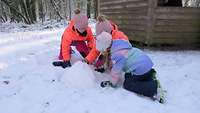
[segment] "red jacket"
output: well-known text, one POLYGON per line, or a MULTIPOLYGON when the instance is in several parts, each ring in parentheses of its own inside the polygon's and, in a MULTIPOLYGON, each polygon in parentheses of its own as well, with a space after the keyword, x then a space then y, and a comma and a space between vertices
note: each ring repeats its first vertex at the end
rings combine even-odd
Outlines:
POLYGON ((90 50, 89 54, 87 55, 85 59, 90 63, 91 63, 96 59, 99 54, 99 53, 96 49, 95 39, 94 38, 90 27, 87 27, 86 32, 87 30, 87 35, 84 37, 79 35, 79 34, 74 28, 73 30, 74 25, 73 24, 73 20, 70 24, 65 30, 63 34, 61 45, 62 49, 61 53, 62 52, 63 59, 64 61, 72 59, 71 58, 71 47, 70 47, 73 41, 86 41, 87 45, 87 46, 90 50))
POLYGON ((123 32, 116 30, 112 30, 112 40, 118 40, 119 39, 128 40, 128 38, 123 32))
POLYGON ((112 26, 112 30, 118 30, 118 27, 114 22, 110 21, 110 23, 112 26))

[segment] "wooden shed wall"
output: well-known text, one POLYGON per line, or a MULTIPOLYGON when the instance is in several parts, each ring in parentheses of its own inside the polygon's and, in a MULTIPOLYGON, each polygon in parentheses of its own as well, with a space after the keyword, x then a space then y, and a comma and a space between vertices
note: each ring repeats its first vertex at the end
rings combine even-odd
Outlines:
POLYGON ((148 0, 100 0, 99 3, 100 10, 100 14, 103 14, 109 17, 111 20, 119 25, 119 29, 126 33, 129 37, 130 40, 141 41, 139 42, 144 42, 146 37, 146 29, 147 25, 146 24, 146 20, 148 9, 148 0))
POLYGON ((155 23, 153 27, 153 33, 151 37, 152 44, 153 43, 158 43, 182 45, 195 44, 199 44, 200 46, 200 8, 193 8, 173 7, 157 7, 155 10, 155 23))
POLYGON ((100 14, 103 14, 109 17, 112 21, 116 22, 119 26, 120 30, 124 31, 129 37, 130 40, 142 42, 150 45, 155 44, 160 44, 183 45, 199 45, 200 47, 200 8, 195 8, 173 7, 157 7, 157 0, 99 0, 99 10, 100 14))

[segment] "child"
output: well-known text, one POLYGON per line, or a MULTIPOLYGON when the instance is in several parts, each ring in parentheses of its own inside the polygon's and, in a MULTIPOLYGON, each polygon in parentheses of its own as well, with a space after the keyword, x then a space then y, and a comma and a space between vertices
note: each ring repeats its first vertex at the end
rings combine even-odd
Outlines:
MULTIPOLYGON (((128 38, 125 34, 124 36, 124 33, 118 30, 118 27, 114 22, 110 21, 112 20, 108 21, 105 16, 101 15, 97 17, 96 30, 96 35, 98 36, 101 32, 105 31, 112 34, 112 39, 117 39, 115 40, 120 39, 127 40, 128 42, 128 38)), ((105 65, 103 66, 107 69, 109 69, 111 67, 111 63, 107 61, 111 60, 110 59, 110 53, 108 52, 103 52, 103 55, 102 53, 105 62, 104 63, 105 65)))
POLYGON ((100 22, 98 21, 96 26, 96 30, 98 34, 96 38, 96 46, 97 50, 101 52, 106 51, 109 47, 110 49, 112 66, 111 71, 111 80, 109 81, 103 81, 101 84, 102 87, 110 86, 113 87, 117 87, 120 85, 120 81, 122 81, 123 76, 122 78, 123 71, 125 74, 125 79, 123 83, 123 88, 130 91, 146 96, 153 98, 157 95, 157 89, 158 85, 156 79, 155 81, 155 77, 156 71, 151 67, 153 67, 153 63, 149 57, 143 52, 139 49, 132 47, 128 40, 127 36, 122 32, 120 31, 112 31, 114 30, 109 31, 110 29, 109 21, 105 20, 100 22))
POLYGON ((70 58, 71 60, 71 46, 75 46, 76 48, 80 53, 83 57, 85 62, 86 62, 90 64, 96 59, 99 54, 95 47, 95 42, 91 29, 88 25, 88 19, 86 15, 82 15, 79 10, 76 10, 73 18, 69 25, 65 30, 62 37, 60 53, 59 58, 59 60, 64 60, 60 62, 53 62, 53 65, 56 66, 62 66, 63 68, 70 67, 71 65, 70 58))

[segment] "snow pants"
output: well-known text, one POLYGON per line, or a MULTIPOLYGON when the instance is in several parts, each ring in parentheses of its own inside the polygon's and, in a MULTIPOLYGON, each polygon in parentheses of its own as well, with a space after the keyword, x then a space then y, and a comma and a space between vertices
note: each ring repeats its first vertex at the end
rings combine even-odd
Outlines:
MULTIPOLYGON (((74 41, 74 43, 73 41, 71 45, 76 47, 77 51, 79 51, 79 52, 83 57, 84 58, 88 55, 91 49, 92 48, 90 48, 86 45, 85 41, 74 41)), ((104 56, 102 55, 100 55, 98 59, 94 65, 96 66, 94 67, 99 67, 103 65, 104 63, 104 56)), ((60 50, 59 57, 58 56, 59 60, 62 60, 63 59, 62 52, 62 46, 60 50)))
MULTIPOLYGON (((89 49, 84 41, 74 41, 74 43, 73 41, 71 45, 76 47, 76 48, 84 58, 89 54, 90 49, 89 49)), ((63 58, 62 51, 62 47, 60 47, 60 49, 59 58, 58 56, 59 60, 62 60, 63 58)), ((61 44, 61 46, 62 46, 62 45, 61 44)))
POLYGON ((155 77, 154 74, 156 73, 154 69, 151 69, 150 71, 142 75, 134 75, 130 73, 125 73, 125 80, 123 84, 124 89, 128 90, 129 91, 134 92, 141 95, 149 97, 152 97, 157 94, 157 89, 158 85, 156 80, 153 78, 155 77))

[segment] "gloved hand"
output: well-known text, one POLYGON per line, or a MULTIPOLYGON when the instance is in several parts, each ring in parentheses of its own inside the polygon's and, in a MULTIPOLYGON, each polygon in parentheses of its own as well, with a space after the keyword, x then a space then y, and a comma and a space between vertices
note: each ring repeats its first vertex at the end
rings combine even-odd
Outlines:
POLYGON ((62 66, 63 68, 70 67, 71 67, 71 65, 70 61, 64 61, 62 66))
POLYGON ((101 85, 102 88, 106 87, 110 87, 115 88, 117 87, 117 85, 113 85, 110 81, 102 81, 100 85, 101 85))
POLYGON ((51 64, 53 64, 53 66, 62 66, 63 65, 63 61, 55 61, 51 64))
POLYGON ((82 62, 89 64, 89 61, 87 59, 83 59, 82 62))
POLYGON ((95 71, 102 73, 104 73, 106 71, 104 67, 100 68, 96 68, 95 71))

